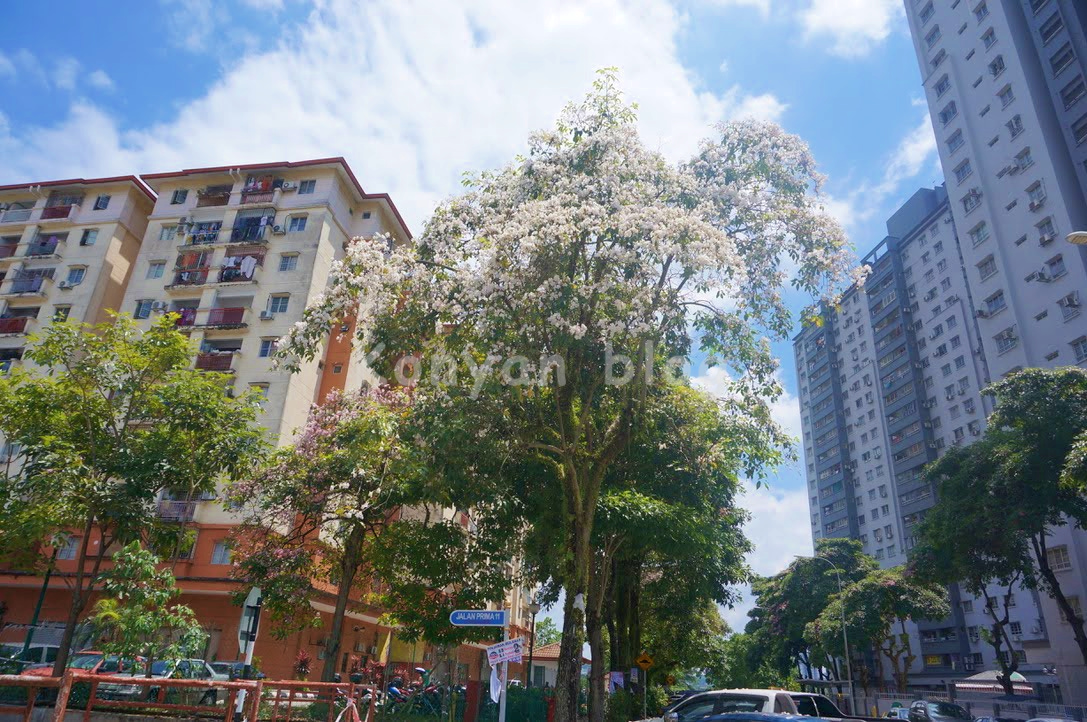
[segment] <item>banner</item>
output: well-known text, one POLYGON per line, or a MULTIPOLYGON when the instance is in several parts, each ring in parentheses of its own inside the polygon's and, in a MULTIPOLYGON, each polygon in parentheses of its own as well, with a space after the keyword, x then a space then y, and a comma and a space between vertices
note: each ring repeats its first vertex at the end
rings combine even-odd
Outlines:
POLYGON ((516 662, 518 663, 522 661, 522 639, 516 638, 487 647, 486 651, 489 665, 494 666, 502 662, 516 662))

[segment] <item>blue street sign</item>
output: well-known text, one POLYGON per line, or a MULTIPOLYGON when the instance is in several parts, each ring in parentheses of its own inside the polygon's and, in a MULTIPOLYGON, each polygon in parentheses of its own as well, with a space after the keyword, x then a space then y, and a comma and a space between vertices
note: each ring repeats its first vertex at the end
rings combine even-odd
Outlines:
POLYGON ((507 612, 504 610, 456 610, 450 614, 450 622, 455 626, 475 626, 502 627, 506 625, 507 612))

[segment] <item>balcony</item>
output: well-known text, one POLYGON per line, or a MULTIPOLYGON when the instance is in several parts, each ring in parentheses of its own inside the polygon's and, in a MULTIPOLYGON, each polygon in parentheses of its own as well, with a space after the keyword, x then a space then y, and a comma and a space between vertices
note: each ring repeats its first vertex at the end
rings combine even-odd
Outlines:
POLYGON ((203 323, 198 325, 205 327, 232 328, 246 327, 245 314, 248 309, 244 307, 224 307, 220 308, 212 308, 207 311, 207 316, 203 323))
POLYGON ((0 318, 0 335, 15 334, 25 334, 27 324, 30 319, 29 317, 9 317, 7 318, 0 318))
POLYGON ((0 217, 0 223, 4 223, 25 222, 29 220, 32 212, 32 208, 16 208, 5 211, 0 217))
POLYGON ((196 208, 207 207, 224 206, 228 205, 231 193, 230 189, 222 190, 209 190, 197 192, 196 208))
POLYGON ((36 257, 41 257, 57 255, 60 244, 60 240, 55 239, 43 241, 36 241, 28 245, 24 255, 29 258, 36 257))
POLYGON ((255 191, 244 191, 241 195, 241 204, 264 203, 270 203, 273 199, 273 191, 269 190, 257 190, 255 191))
POLYGON ((208 352, 198 354, 196 359, 195 368, 198 370, 222 372, 229 372, 232 370, 233 352, 208 352))
POLYGON ((210 224, 198 224, 186 237, 186 245, 206 245, 216 243, 219 239, 221 227, 221 223, 212 223, 210 224))
POLYGON ((158 518, 166 521, 189 522, 193 520, 198 502, 192 501, 185 501, 163 500, 158 503, 157 514, 158 518))
POLYGON ((179 318, 176 322, 176 326, 180 328, 187 328, 195 326, 197 312, 197 308, 187 307, 175 309, 173 312, 178 314, 179 318))
POLYGON ((12 258, 17 254, 18 244, 6 243, 0 245, 0 259, 7 259, 12 258))
POLYGON ((209 270, 206 266, 197 268, 179 269, 175 274, 173 281, 169 287, 185 287, 198 286, 207 283, 209 270))
POLYGON ((262 225, 235 226, 231 232, 231 242, 254 242, 263 241, 271 224, 265 224, 262 225))
POLYGON ((69 219, 77 205, 58 205, 44 208, 41 214, 41 220, 54 220, 69 219))
POLYGON ((46 277, 32 277, 30 278, 19 278, 13 279, 5 295, 42 294, 46 291, 46 277))

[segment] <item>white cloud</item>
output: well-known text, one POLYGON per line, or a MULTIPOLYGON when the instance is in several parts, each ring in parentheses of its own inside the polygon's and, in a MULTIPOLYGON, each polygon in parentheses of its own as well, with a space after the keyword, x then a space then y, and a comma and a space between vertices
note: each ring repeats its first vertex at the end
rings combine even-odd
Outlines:
POLYGON ((756 96, 745 96, 731 116, 738 118, 749 118, 779 122, 788 106, 780 101, 776 96, 768 93, 756 96))
POLYGON ((891 31, 893 23, 903 14, 902 0, 809 0, 808 6, 800 12, 800 20, 806 35, 811 38, 828 37, 832 41, 831 52, 842 57, 857 57, 865 55, 887 38, 891 31))
POLYGON ((284 0, 242 0, 243 4, 256 10, 268 12, 277 12, 283 9, 284 5, 284 0))
POLYGON ((710 6, 731 7, 729 6, 750 7, 759 10, 765 17, 769 14, 771 6, 771 0, 704 0, 705 4, 710 6))
POLYGON ((14 76, 16 73, 16 68, 14 62, 1 52, 0 53, 0 76, 14 76))
POLYGON ((843 196, 829 196, 826 201, 826 209, 847 229, 855 229, 858 224, 866 222, 884 211, 883 204, 894 196, 904 183, 916 179, 923 171, 934 170, 935 179, 939 179, 942 174, 939 164, 936 141, 927 110, 916 126, 912 127, 900 141, 885 163, 883 175, 878 182, 863 182, 843 196))
MULTIPOLYGON (((416 230, 435 201, 458 189, 462 171, 494 167, 522 151, 529 131, 550 125, 564 104, 583 95, 598 68, 618 65, 628 97, 639 102, 640 126, 646 143, 678 160, 690 155, 715 122, 742 112, 778 116, 785 106, 770 95, 750 96, 737 86, 720 95, 709 91, 679 61, 677 43, 684 17, 665 0, 643 0, 635 5, 609 0, 535 7, 490 0, 463 3, 374 1, 361 8, 351 0, 329 0, 278 39, 267 38, 260 49, 236 54, 207 93, 184 106, 168 123, 121 132, 118 123, 96 106, 77 101, 59 123, 0 136, 0 178, 32 179, 171 170, 202 165, 344 155, 368 190, 390 192, 416 230)), ((209 40, 202 29, 214 24, 217 10, 207 0, 174 0, 168 5, 178 26, 176 41, 192 47, 209 40)))
MULTIPOLYGON (((745 481, 743 497, 740 503, 752 516, 743 529, 754 548, 746 559, 754 573, 763 577, 782 571, 797 555, 810 555, 814 548, 809 524, 810 516, 806 492, 802 489, 786 490, 769 487, 755 488, 754 484, 745 481)), ((741 600, 733 609, 722 609, 722 615, 735 631, 742 631, 748 620, 747 613, 755 603, 748 586, 740 588, 741 600)))
POLYGON ((723 73, 727 73, 729 69, 729 64, 727 60, 722 61, 719 67, 719 72, 723 73))
POLYGON ((69 90, 74 90, 81 65, 76 59, 69 57, 63 57, 56 61, 52 77, 53 81, 58 88, 69 90))
MULTIPOLYGON (((224 38, 216 30, 227 22, 228 16, 225 5, 212 0, 160 0, 166 14, 168 31, 166 40, 176 46, 192 52, 201 52, 209 49, 211 45, 221 42, 224 38)), ((226 39, 227 43, 237 43, 236 37, 226 39)))
POLYGON ((114 82, 105 71, 99 69, 90 73, 87 79, 90 85, 101 90, 112 91, 115 87, 114 82))

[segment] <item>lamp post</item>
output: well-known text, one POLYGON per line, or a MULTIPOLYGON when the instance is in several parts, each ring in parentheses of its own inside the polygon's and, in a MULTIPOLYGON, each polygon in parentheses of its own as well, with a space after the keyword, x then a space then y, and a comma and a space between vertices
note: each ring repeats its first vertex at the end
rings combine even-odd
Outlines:
POLYGON ((532 670, 534 650, 535 634, 535 618, 541 609, 541 605, 534 599, 529 605, 529 609, 532 615, 530 637, 530 646, 528 662, 526 670, 526 676, 525 685, 526 689, 532 687, 532 670))
MULTIPOLYGON (((849 647, 846 622, 845 607, 843 603, 841 606, 841 614, 843 641, 847 680, 849 686, 850 714, 855 714, 856 708, 854 696, 849 647)), ((818 560, 826 563, 834 570, 840 596, 843 590, 840 573, 840 568, 827 558, 823 557, 814 556, 807 559, 818 560)), ((803 557, 797 557, 798 560, 803 557)))
POLYGON ((1066 240, 1070 243, 1077 245, 1087 245, 1087 231, 1076 231, 1067 235, 1066 240))

